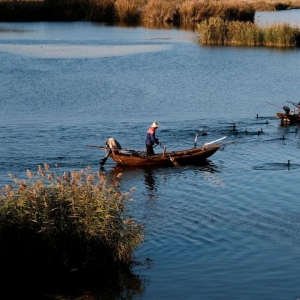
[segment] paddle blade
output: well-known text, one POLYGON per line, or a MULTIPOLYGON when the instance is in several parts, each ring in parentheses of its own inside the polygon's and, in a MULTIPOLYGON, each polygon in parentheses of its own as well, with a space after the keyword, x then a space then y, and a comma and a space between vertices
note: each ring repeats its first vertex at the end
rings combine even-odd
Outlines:
POLYGON ((179 167, 180 167, 180 166, 176 160, 171 156, 169 156, 170 159, 174 165, 174 166, 179 167))

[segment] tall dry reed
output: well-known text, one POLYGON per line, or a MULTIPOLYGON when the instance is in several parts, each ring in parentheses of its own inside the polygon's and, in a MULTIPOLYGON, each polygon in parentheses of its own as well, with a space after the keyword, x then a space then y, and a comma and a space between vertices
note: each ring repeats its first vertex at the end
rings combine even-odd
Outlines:
POLYGON ((295 0, 291 1, 285 0, 280 1, 272 0, 259 1, 253 0, 166 0, 72 0, 64 1, 58 0, 30 1, 0 0, 0 21, 51 21, 87 20, 103 22, 114 22, 118 21, 129 22, 140 22, 140 21, 156 23, 167 22, 177 24, 190 22, 199 22, 210 17, 220 17, 227 20, 252 21, 253 23, 255 10, 274 10, 295 8, 300 7, 300 0, 295 0))
POLYGON ((24 180, 13 179, 14 183, 3 188, 0 199, 0 264, 3 269, 8 268, 17 270, 22 269, 54 269, 61 270, 82 269, 90 267, 97 268, 109 267, 115 264, 131 265, 133 257, 133 251, 143 240, 143 226, 135 222, 128 214, 126 204, 132 191, 125 193, 119 192, 115 182, 108 185, 105 175, 99 172, 93 174, 82 170, 58 175, 50 171, 49 167, 46 163, 43 169, 40 165, 37 173, 33 174, 28 170, 27 175, 28 179, 24 180))
POLYGON ((225 20, 232 20, 249 21, 254 22, 255 11, 253 5, 242 2, 229 3, 225 2, 220 2, 192 0, 189 0, 182 3, 179 10, 182 22, 200 22, 207 19, 211 17, 219 17, 225 20))
POLYGON ((146 5, 144 9, 142 19, 147 22, 152 22, 156 23, 163 22, 177 22, 177 24, 180 20, 179 10, 181 2, 180 0, 159 0, 161 1, 153 0, 149 0, 146 5))
POLYGON ((115 12, 115 1, 117 0, 90 0, 89 18, 88 19, 92 21, 99 22, 112 22, 117 20, 115 12))
POLYGON ((268 26, 264 28, 264 44, 267 46, 271 46, 275 45, 279 47, 289 47, 300 46, 300 31, 299 27, 293 26, 290 25, 286 23, 281 23, 283 24, 276 24, 268 26))
POLYGON ((134 0, 136 1, 128 0, 116 0, 115 5, 115 9, 117 16, 118 20, 122 22, 127 22, 131 23, 135 22, 139 22, 141 19, 144 8, 146 4, 146 0, 134 0))
POLYGON ((295 47, 300 45, 300 31, 299 27, 293 26, 286 24, 281 24, 263 27, 261 27, 251 22, 227 21, 218 17, 216 18, 211 18, 198 24, 196 30, 199 34, 200 38, 200 42, 204 45, 226 45, 249 46, 259 46, 282 47, 295 47))

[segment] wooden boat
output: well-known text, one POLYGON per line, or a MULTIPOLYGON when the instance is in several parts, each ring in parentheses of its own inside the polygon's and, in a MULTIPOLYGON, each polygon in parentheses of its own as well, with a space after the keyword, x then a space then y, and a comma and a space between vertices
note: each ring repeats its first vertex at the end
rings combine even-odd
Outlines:
POLYGON ((290 122, 291 123, 300 123, 300 114, 287 114, 287 118, 290 122))
POLYGON ((285 119, 287 118, 287 115, 285 113, 281 113, 277 112, 276 114, 276 118, 285 119))
MULTIPOLYGON (((291 103, 298 108, 298 113, 296 113, 296 109, 290 110, 290 108, 286 106, 284 106, 282 107, 285 112, 283 113, 278 112, 276 113, 276 117, 281 119, 283 123, 292 123, 292 124, 296 123, 300 123, 300 101, 298 104, 290 101, 286 101, 290 103, 291 103)), ((280 107, 278 105, 267 102, 267 103, 280 107)))
POLYGON ((124 152, 116 150, 112 150, 109 157, 119 164, 123 165, 132 166, 145 166, 170 165, 168 166, 179 164, 196 163, 204 160, 213 155, 220 147, 220 145, 208 145, 200 148, 193 148, 185 150, 166 152, 155 154, 151 156, 147 156, 145 152, 124 152))
POLYGON ((292 123, 292 124, 296 123, 300 123, 300 101, 298 104, 290 101, 286 101, 291 103, 298 108, 298 113, 296 113, 296 109, 290 110, 290 108, 286 106, 281 107, 281 106, 267 102, 268 103, 275 106, 282 108, 285 111, 283 112, 277 112, 276 114, 276 118, 280 118, 283 123, 292 123))
POLYGON ((107 153, 105 157, 100 161, 100 165, 104 165, 108 157, 115 161, 118 165, 133 166, 174 166, 178 167, 182 164, 186 164, 199 163, 204 161, 211 156, 220 148, 221 144, 213 144, 217 141, 224 139, 225 137, 217 140, 209 143, 205 143, 203 146, 199 147, 190 148, 190 149, 167 152, 165 147, 163 147, 164 151, 161 153, 155 154, 151 156, 148 156, 145 151, 137 151, 130 149, 126 149, 119 147, 108 147, 87 145, 85 146, 92 147, 96 147, 106 151, 107 153))
POLYGON ((280 118, 283 123, 289 123, 291 124, 300 123, 300 114, 292 113, 287 114, 285 113, 276 113, 276 118, 280 118))
POLYGON ((288 118, 286 113, 281 113, 277 112, 276 114, 276 118, 280 118, 282 123, 287 124, 291 123, 290 122, 289 118, 288 118))

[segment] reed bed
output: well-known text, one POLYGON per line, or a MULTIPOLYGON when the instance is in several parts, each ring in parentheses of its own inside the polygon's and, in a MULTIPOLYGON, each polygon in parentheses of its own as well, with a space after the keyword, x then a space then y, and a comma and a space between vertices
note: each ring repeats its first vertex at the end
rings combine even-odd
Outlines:
POLYGON ((34 1, 0 1, 0 21, 68 21, 85 20, 111 22, 120 22, 137 23, 141 22, 156 23, 172 23, 179 24, 183 22, 198 22, 209 17, 216 16, 221 16, 232 20, 253 21, 255 12, 252 5, 242 2, 230 3, 211 0, 118 0, 74 0, 62 1, 56 0, 34 1))
POLYGON ((212 17, 219 17, 223 19, 229 20, 233 20, 248 21, 254 22, 255 10, 253 6, 243 2, 238 2, 232 3, 228 2, 208 1, 190 0, 182 3, 179 12, 180 12, 181 20, 184 22, 197 22, 197 23, 212 17))
POLYGON ((170 22, 180 22, 180 17, 179 13, 180 7, 180 2, 176 0, 162 0, 158 1, 154 0, 149 0, 144 9, 142 19, 147 22, 152 22, 156 23, 165 22, 169 23, 170 22))
POLYGON ((131 23, 135 22, 139 22, 141 19, 144 8, 146 4, 146 0, 134 0, 136 1, 128 0, 116 0, 114 5, 117 16, 117 19, 123 22, 127 22, 131 23))
POLYGON ((262 1, 256 0, 245 0, 248 4, 252 4, 253 5, 255 10, 258 11, 275 11, 282 10, 295 9, 300 8, 300 0, 291 0, 293 1, 287 0, 266 0, 262 1))
POLYGON ((196 30, 200 36, 200 43, 204 45, 223 45, 246 46, 257 46, 280 47, 287 47, 285 48, 300 46, 300 31, 299 27, 289 25, 285 23, 272 25, 264 27, 261 27, 251 22, 229 21, 218 18, 211 18, 198 24, 196 30))
POLYGON ((220 17, 227 20, 248 21, 253 22, 255 11, 262 10, 275 10, 296 8, 300 8, 300 0, 286 1, 288 0, 268 0, 264 1, 248 0, 185 0, 68 0, 64 1, 58 0, 34 0, 28 1, 22 0, 18 1, 14 0, 0 0, 0 21, 65 21, 88 20, 102 22, 127 22, 131 23, 146 22, 167 22, 177 24, 189 22, 191 23, 200 22, 211 17, 220 17))
POLYGON ((92 268, 103 270, 117 266, 130 266, 133 262, 133 250, 143 242, 143 226, 135 222, 128 214, 126 204, 133 190, 123 193, 119 192, 117 179, 110 183, 100 171, 95 174, 90 173, 90 169, 65 173, 61 177, 50 171, 49 165, 45 164, 43 169, 40 165, 38 171, 33 174, 27 169, 27 179, 23 180, 13 178, 13 184, 4 186, 0 195, 0 263, 2 270, 17 271, 30 271, 52 270, 69 272, 73 269, 80 270, 92 268))
POLYGON ((116 17, 115 16, 115 0, 90 0, 90 8, 86 14, 86 20, 96 21, 103 22, 110 22, 115 21, 116 17))

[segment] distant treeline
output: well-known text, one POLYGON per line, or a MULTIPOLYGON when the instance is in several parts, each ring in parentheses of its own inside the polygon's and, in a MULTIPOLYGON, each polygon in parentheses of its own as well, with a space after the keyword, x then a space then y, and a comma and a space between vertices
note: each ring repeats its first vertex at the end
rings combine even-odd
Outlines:
POLYGON ((278 2, 269 0, 265 1, 258 1, 250 0, 246 1, 216 0, 33 0, 29 1, 21 0, 0 0, 0 22, 21 21, 76 21, 81 20, 101 22, 127 22, 131 23, 146 22, 163 22, 179 24, 184 23, 198 23, 213 17, 219 17, 224 20, 233 21, 245 21, 254 22, 255 11, 260 10, 274 10, 296 8, 300 8, 300 0, 292 1, 282 1, 278 2))

